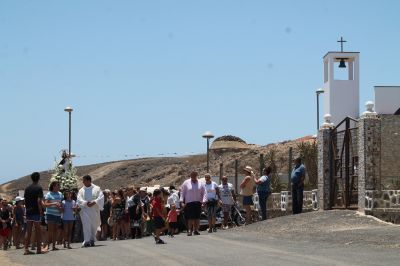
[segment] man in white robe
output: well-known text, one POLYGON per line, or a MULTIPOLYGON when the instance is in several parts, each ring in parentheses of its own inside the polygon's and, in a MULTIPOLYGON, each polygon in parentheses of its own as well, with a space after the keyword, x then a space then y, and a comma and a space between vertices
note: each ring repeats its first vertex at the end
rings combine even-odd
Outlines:
POLYGON ((104 202, 104 196, 99 186, 97 186, 91 183, 91 176, 87 175, 83 177, 83 182, 84 186, 79 190, 77 197, 77 202, 80 208, 81 208, 80 215, 83 228, 84 240, 82 247, 94 246, 94 243, 97 230, 101 223, 100 216, 100 212, 103 208, 104 202))

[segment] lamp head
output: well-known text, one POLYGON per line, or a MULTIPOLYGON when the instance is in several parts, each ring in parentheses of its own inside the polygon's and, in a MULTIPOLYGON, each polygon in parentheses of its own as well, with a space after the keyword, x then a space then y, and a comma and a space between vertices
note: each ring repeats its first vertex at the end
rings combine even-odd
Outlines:
POLYGON ((214 136, 210 131, 206 131, 202 136, 202 137, 207 139, 214 138, 214 136))
POLYGON ((68 106, 69 107, 67 107, 63 110, 69 113, 71 113, 73 110, 73 108, 68 106))

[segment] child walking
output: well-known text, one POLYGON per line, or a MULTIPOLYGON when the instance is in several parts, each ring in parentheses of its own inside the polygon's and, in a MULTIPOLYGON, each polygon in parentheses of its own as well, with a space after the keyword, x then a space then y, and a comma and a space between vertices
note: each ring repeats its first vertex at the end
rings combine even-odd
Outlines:
POLYGON ((163 216, 163 211, 162 194, 160 189, 155 189, 153 193, 152 208, 152 213, 155 231, 155 235, 154 237, 157 245, 158 244, 165 244, 165 242, 164 241, 160 239, 160 236, 161 232, 165 230, 165 222, 163 216))
POLYGON ((168 212, 167 219, 169 225, 168 230, 168 234, 171 238, 174 237, 174 233, 175 231, 178 227, 177 218, 177 214, 176 205, 172 203, 170 211, 168 212))
POLYGON ((75 213, 77 209, 76 201, 72 199, 72 192, 68 191, 67 190, 64 194, 64 196, 65 200, 62 201, 63 211, 63 215, 62 213, 63 218, 64 234, 64 244, 63 242, 64 248, 66 248, 71 249, 70 242, 71 244, 72 232, 73 224, 75 220, 75 213))
POLYGON ((9 237, 11 233, 11 213, 9 210, 8 204, 6 200, 4 200, 0 199, 0 245, 2 245, 3 249, 3 250, 7 250, 9 245, 8 240, 9 237))
POLYGON ((22 241, 20 240, 23 239, 25 228, 25 224, 24 220, 25 214, 24 202, 24 198, 18 196, 15 200, 16 204, 13 210, 13 234, 14 244, 17 250, 18 249, 22 248, 20 245, 22 241))

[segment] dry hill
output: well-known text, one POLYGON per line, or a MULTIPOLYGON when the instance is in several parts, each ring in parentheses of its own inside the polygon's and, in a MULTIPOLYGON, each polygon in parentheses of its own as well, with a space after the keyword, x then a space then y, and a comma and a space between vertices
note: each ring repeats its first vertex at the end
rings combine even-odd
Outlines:
MULTIPOLYGON (((77 171, 79 176, 87 174, 91 175, 95 183, 99 185, 103 188, 116 189, 123 186, 151 186, 157 184, 168 186, 171 184, 180 184, 188 175, 193 170, 198 170, 200 174, 204 174, 206 170, 206 154, 183 157, 168 157, 148 158, 111 162, 77 167, 77 171)), ((248 149, 239 150, 226 148, 223 150, 210 150, 210 172, 214 175, 219 175, 220 171, 220 165, 222 162, 224 174, 230 176, 234 176, 235 172, 235 160, 239 160, 239 169, 243 168, 246 164, 253 167, 257 173, 259 172, 260 160, 260 154, 265 155, 267 165, 273 160, 276 165, 276 173, 282 173, 284 177, 287 175, 288 157, 288 153, 289 147, 293 147, 294 157, 300 153, 298 147, 300 142, 312 142, 316 139, 312 137, 305 137, 292 141, 287 141, 275 144, 271 144, 264 146, 248 145, 248 149)), ((0 186, 0 193, 10 196, 15 196, 19 189, 24 189, 30 182, 30 177, 28 175, 1 185, 0 186)), ((52 171, 45 171, 41 173, 41 185, 47 188, 52 171)))

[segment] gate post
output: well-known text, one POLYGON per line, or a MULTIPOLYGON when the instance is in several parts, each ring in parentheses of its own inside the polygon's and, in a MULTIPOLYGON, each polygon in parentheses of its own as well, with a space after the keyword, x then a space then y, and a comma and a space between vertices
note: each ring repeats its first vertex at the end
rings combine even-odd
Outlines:
POLYGON ((330 161, 329 154, 330 156, 331 136, 331 131, 334 125, 330 121, 331 116, 328 114, 324 116, 325 122, 321 127, 318 133, 317 139, 318 149, 318 199, 319 209, 326 210, 331 208, 331 194, 330 161))
POLYGON ((220 168, 219 179, 219 183, 217 184, 221 184, 221 180, 224 173, 223 172, 223 163, 220 163, 220 168))
POLYGON ((364 211, 367 206, 366 191, 369 190, 375 190, 380 189, 380 175, 381 137, 381 120, 373 110, 373 104, 367 102, 367 111, 364 112, 359 121, 358 137, 359 141, 359 149, 358 153, 359 158, 358 181, 358 207, 359 211, 364 211))
POLYGON ((238 172, 239 162, 236 158, 235 163, 235 193, 238 194, 238 172))

